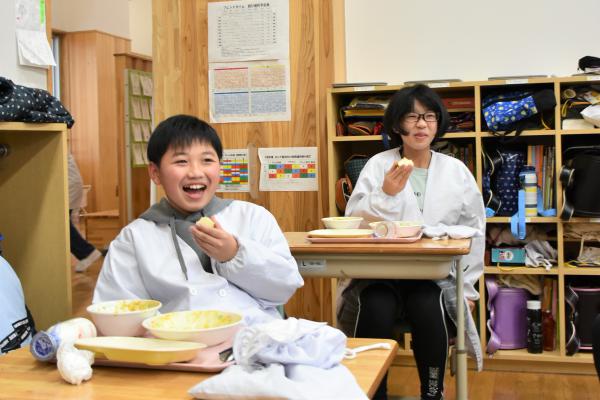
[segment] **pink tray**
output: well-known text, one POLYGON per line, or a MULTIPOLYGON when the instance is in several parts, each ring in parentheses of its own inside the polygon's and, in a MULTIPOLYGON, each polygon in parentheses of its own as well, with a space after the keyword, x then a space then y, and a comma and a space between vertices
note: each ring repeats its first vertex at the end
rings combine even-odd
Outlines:
POLYGON ((306 239, 312 243, 410 243, 418 241, 422 236, 422 231, 417 235, 409 237, 397 238, 379 238, 375 237, 357 238, 337 238, 333 237, 327 238, 317 238, 309 237, 306 239))
POLYGON ((230 340, 223 343, 200 350, 195 358, 187 362, 174 363, 163 365, 149 365, 138 363, 132 363, 117 361, 113 361, 105 359, 96 359, 93 366, 101 366, 120 367, 133 368, 154 369, 199 372, 218 372, 233 364, 233 361, 227 362, 222 362, 219 358, 219 352, 232 347, 232 341, 230 340))

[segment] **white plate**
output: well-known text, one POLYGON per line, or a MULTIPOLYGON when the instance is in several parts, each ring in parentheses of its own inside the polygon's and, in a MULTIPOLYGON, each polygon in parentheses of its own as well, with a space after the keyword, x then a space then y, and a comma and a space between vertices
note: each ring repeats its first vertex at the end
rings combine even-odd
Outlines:
POLYGON ((356 238, 371 237, 373 233, 373 229, 320 229, 308 232, 308 237, 323 238, 356 238))
POLYGON ((199 350, 206 347, 204 343, 176 341, 135 337, 103 336, 105 337, 99 337, 79 339, 75 342, 75 348, 93 351, 97 356, 104 357, 113 361, 140 363, 151 365, 162 365, 177 362, 188 361, 195 358, 199 350))

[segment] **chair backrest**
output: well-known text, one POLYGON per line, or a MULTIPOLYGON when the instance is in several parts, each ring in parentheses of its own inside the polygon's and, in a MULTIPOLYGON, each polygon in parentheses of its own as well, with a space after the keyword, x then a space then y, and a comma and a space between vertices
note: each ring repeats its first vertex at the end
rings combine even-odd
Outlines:
POLYGON ((86 207, 88 203, 87 199, 89 193, 91 189, 91 185, 87 184, 89 185, 83 185, 82 188, 83 193, 82 194, 81 202, 79 207, 82 213, 86 213, 85 208, 86 207))

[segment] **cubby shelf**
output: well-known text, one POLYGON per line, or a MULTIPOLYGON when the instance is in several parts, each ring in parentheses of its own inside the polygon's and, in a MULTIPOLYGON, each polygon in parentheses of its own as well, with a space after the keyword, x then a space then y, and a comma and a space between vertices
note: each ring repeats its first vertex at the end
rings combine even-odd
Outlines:
POLYGON ((67 129, 65 124, 59 123, 42 124, 15 122, 0 122, 0 143, 9 147, 8 155, 0 159, 0 195, 2 212, 0 212, 0 233, 4 234, 3 255, 11 265, 21 280, 27 304, 35 320, 37 329, 42 330, 57 322, 68 318, 72 311, 70 254, 69 250, 67 168, 67 129))
MULTIPOLYGON (((528 144, 550 144, 554 146, 555 165, 554 176, 558 177, 562 163, 562 151, 570 145, 577 145, 581 142, 600 145, 600 129, 578 130, 561 130, 560 95, 563 87, 592 84, 596 77, 579 76, 581 77, 559 77, 524 79, 513 79, 479 82, 459 82, 437 83, 429 85, 443 97, 473 97, 475 105, 474 111, 475 131, 447 133, 443 139, 471 145, 475 154, 481 154, 484 147, 502 139, 487 131, 481 110, 481 99, 492 90, 502 89, 511 90, 529 86, 554 89, 557 103, 554 114, 555 124, 548 129, 525 130, 516 139, 514 133, 510 134, 508 139, 512 144, 524 146, 528 144)), ((534 363, 538 361, 563 363, 568 366, 577 363, 589 364, 590 371, 593 370, 592 359, 586 355, 566 356, 566 321, 564 303, 564 287, 567 278, 578 276, 600 276, 600 268, 570 268, 564 264, 572 255, 573 248, 577 245, 574 239, 565 239, 563 235, 565 224, 600 223, 600 218, 573 218, 569 221, 564 221, 557 217, 534 217, 525 219, 527 223, 548 225, 556 231, 549 240, 558 248, 558 265, 548 271, 542 268, 519 268, 488 266, 484 267, 484 275, 478 283, 481 297, 478 314, 479 331, 484 349, 487 342, 484 277, 488 275, 525 275, 548 276, 558 281, 558 309, 557 314, 558 336, 558 349, 552 353, 530 354, 525 351, 499 351, 493 358, 506 361, 534 363)), ((391 94, 404 86, 379 86, 375 87, 345 88, 331 89, 328 94, 328 116, 327 127, 328 139, 329 215, 339 215, 335 202, 335 182, 342 174, 344 160, 359 149, 362 154, 372 154, 383 150, 381 136, 336 136, 336 126, 339 108, 345 106, 355 95, 391 94)), ((562 186, 558 180, 554 178, 554 208, 560 213, 562 206, 562 186)), ((482 157, 474 157, 474 174, 480 187, 482 183, 482 157)), ((488 224, 510 224, 510 217, 494 217, 486 219, 488 224)), ((410 350, 403 350, 403 354, 410 354, 410 350)))

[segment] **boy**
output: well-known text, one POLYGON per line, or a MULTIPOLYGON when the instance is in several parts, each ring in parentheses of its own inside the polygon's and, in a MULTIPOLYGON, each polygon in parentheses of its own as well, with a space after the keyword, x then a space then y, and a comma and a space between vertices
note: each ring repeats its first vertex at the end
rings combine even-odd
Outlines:
POLYGON ((274 217, 264 208, 249 202, 226 200, 214 196, 219 181, 222 146, 215 130, 208 124, 192 116, 176 115, 158 124, 148 143, 149 174, 154 183, 163 186, 166 197, 124 228, 110 246, 95 288, 93 302, 135 298, 157 299, 163 303, 162 312, 199 309, 218 309, 238 312, 244 315, 246 323, 250 324, 280 317, 275 307, 286 302, 303 282, 285 239, 274 217), (214 227, 195 223, 202 217, 208 217, 215 223, 214 227))

